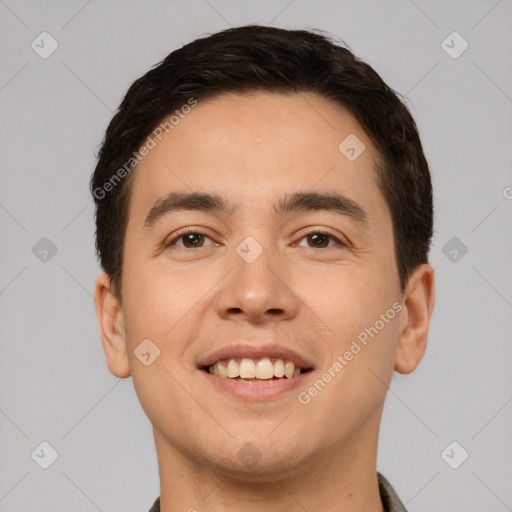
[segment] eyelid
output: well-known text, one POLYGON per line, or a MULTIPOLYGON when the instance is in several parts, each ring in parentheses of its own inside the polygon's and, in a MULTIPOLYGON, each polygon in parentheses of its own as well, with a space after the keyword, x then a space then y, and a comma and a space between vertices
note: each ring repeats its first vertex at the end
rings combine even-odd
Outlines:
MULTIPOLYGON (((320 234, 329 236, 337 242, 336 245, 344 247, 348 247, 348 242, 341 239, 340 236, 325 228, 321 228, 313 226, 314 227, 305 228, 305 232, 301 233, 300 238, 297 240, 300 241, 306 237, 311 234, 320 234)), ((335 247, 334 245, 330 247, 335 247)))
MULTIPOLYGON (((197 234, 210 239, 215 243, 208 245, 218 245, 213 238, 200 228, 188 227, 177 231, 165 240, 162 246, 164 249, 170 247, 175 247, 177 242, 184 236, 188 234, 197 234)), ((339 246, 346 247, 348 243, 340 239, 339 235, 334 234, 329 229, 312 226, 305 229, 295 243, 299 242, 311 234, 320 234, 328 236, 337 243, 333 246, 329 246, 332 247, 339 246)), ((189 250, 194 248, 183 247, 189 250)), ((318 248, 322 250, 326 248, 318 248)))
MULTIPOLYGON (((176 246, 176 242, 180 240, 184 236, 188 234, 197 234, 205 237, 211 240, 216 244, 212 237, 206 233, 203 229, 191 227, 187 227, 177 231, 166 238, 162 246, 164 248, 172 247, 176 246)), ((186 249, 190 249, 192 248, 183 247, 186 249)))

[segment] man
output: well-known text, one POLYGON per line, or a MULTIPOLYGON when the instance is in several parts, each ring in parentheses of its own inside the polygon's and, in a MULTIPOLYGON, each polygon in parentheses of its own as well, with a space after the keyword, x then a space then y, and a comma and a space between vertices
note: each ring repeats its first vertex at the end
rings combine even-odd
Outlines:
POLYGON ((176 51, 132 85, 107 130, 90 188, 96 201, 97 249, 104 272, 97 278, 95 296, 102 341, 110 371, 119 378, 132 377, 140 403, 152 424, 158 458, 161 492, 151 511, 405 511, 391 486, 376 470, 378 432, 386 392, 394 371, 412 373, 424 354, 434 301, 434 276, 428 258, 433 219, 431 178, 415 124, 406 107, 370 66, 320 34, 256 26, 230 29, 193 42, 176 51))

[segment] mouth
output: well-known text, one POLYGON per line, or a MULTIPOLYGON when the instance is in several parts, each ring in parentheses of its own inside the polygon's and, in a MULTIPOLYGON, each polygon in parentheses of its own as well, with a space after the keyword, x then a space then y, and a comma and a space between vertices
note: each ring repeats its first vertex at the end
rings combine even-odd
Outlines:
POLYGON ((254 382, 262 383, 285 379, 292 379, 297 377, 312 370, 312 368, 304 368, 297 365, 292 361, 280 358, 267 357, 263 357, 255 359, 245 357, 243 358, 232 358, 215 361, 215 363, 201 368, 204 371, 224 379, 232 379, 238 382, 243 382, 247 383, 254 382))
POLYGON ((312 363, 306 358, 287 348, 277 345, 256 346, 244 344, 225 347, 207 356, 199 363, 198 368, 205 377, 207 382, 216 390, 243 400, 254 400, 259 401, 274 398, 301 385, 315 371, 312 363))

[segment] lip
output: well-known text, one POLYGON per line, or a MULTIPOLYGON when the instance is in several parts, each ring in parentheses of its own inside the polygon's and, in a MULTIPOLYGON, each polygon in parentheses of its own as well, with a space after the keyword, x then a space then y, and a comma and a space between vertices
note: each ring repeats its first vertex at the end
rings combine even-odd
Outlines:
MULTIPOLYGON (((258 345, 244 344, 237 344, 223 347, 209 354, 199 361, 198 366, 200 369, 211 365, 220 360, 243 358, 244 357, 252 359, 256 359, 265 357, 274 358, 279 358, 293 362, 295 366, 305 369, 314 369, 313 364, 308 358, 299 354, 293 350, 277 344, 258 345)), ((237 383, 247 386, 252 384, 241 383, 237 383)), ((258 387, 264 385, 257 383, 258 387)), ((287 380, 298 379, 299 377, 287 380)))
POLYGON ((254 401, 262 401, 278 397, 285 393, 293 390, 305 382, 314 372, 310 371, 289 379, 283 378, 266 382, 242 382, 229 378, 223 378, 209 373, 203 370, 199 370, 200 374, 218 391, 229 394, 239 399, 254 401))

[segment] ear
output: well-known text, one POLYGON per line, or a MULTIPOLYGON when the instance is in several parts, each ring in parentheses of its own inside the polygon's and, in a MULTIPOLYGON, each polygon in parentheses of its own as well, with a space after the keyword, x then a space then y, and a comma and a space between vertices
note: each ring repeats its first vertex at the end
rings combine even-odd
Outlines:
POLYGON ((102 273, 97 277, 95 285, 95 308, 100 331, 103 348, 106 356, 108 368, 112 374, 119 378, 125 378, 130 376, 129 362, 127 354, 125 331, 124 318, 120 303, 114 291, 110 276, 106 273, 102 273))
POLYGON ((435 301, 434 269, 428 264, 422 264, 416 267, 409 279, 403 295, 402 329, 396 350, 395 361, 395 370, 400 373, 405 374, 411 373, 417 367, 425 352, 427 343, 428 331, 435 301))

